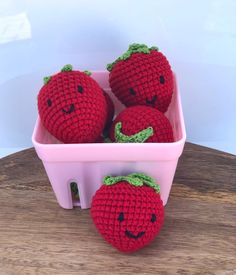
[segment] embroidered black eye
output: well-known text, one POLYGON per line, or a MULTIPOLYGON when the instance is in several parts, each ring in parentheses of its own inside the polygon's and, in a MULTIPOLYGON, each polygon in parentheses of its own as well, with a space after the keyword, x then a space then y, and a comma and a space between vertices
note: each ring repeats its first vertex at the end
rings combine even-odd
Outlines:
POLYGON ((124 219, 124 214, 125 213, 121 212, 118 217, 118 219, 121 223, 124 219))
POLYGON ((160 78, 160 83, 163 84, 165 83, 165 80, 163 75, 161 75, 160 78))
POLYGON ((51 107, 52 106, 52 102, 51 99, 48 99, 47 102, 48 107, 51 107))
POLYGON ((155 214, 152 214, 151 221, 153 224, 156 220, 157 219, 155 214))
POLYGON ((132 88, 129 89, 130 94, 135 95, 136 95, 136 93, 134 89, 132 88))
POLYGON ((83 88, 80 84, 78 87, 78 92, 82 94, 83 92, 83 88))

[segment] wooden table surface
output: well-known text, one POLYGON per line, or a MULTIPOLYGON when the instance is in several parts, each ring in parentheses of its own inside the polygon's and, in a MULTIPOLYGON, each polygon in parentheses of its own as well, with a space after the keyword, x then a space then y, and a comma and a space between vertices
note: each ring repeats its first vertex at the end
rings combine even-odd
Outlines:
POLYGON ((169 200, 166 209, 165 223, 160 234, 151 245, 131 255, 121 254, 103 241, 96 231, 91 219, 89 210, 82 210, 78 208, 71 210, 64 210, 58 206, 41 162, 37 157, 33 148, 11 155, 0 160, 0 275, 19 274, 124 274, 208 274, 228 275, 236 274, 236 156, 193 144, 187 143, 179 162, 169 200))

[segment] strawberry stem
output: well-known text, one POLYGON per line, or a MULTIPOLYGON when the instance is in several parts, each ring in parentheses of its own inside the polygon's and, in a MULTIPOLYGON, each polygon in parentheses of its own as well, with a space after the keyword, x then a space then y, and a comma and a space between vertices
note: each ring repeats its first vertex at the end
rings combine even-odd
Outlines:
POLYGON ((116 142, 121 143, 144 143, 148 138, 152 136, 154 132, 152 127, 149 127, 133 135, 128 136, 128 135, 123 134, 121 130, 122 128, 122 122, 118 122, 115 126, 115 138, 116 142))
POLYGON ((156 50, 156 51, 160 50, 158 48, 154 46, 150 48, 148 48, 148 46, 144 44, 132 43, 134 44, 129 45, 129 47, 127 51, 119 57, 113 62, 107 65, 107 70, 110 71, 112 70, 114 65, 120 61, 122 60, 126 60, 134 53, 140 53, 149 54, 152 50, 156 50))
POLYGON ((76 182, 71 182, 70 187, 71 185, 71 191, 73 195, 76 199, 79 199, 79 192, 78 187, 76 182))
POLYGON ((73 68, 71 64, 68 64, 64 66, 61 70, 61 72, 69 72, 73 70, 73 68))
POLYGON ((104 177, 103 182, 104 184, 108 186, 113 185, 122 181, 125 181, 134 186, 139 187, 143 186, 144 184, 154 189, 156 191, 154 192, 160 193, 160 187, 153 178, 143 173, 133 173, 126 176, 108 176, 104 177))
POLYGON ((51 76, 47 76, 43 78, 44 85, 45 84, 46 84, 50 81, 52 77, 51 76))
POLYGON ((83 71, 86 75, 90 76, 92 73, 90 71, 86 70, 84 71, 83 71))

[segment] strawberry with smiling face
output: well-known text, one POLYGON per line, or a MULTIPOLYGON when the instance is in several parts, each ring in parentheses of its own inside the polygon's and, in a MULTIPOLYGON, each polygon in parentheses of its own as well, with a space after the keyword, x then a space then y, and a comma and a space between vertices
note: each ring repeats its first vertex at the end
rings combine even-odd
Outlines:
POLYGON ((154 108, 146 106, 140 105, 142 106, 135 106, 129 107, 120 112, 112 124, 109 134, 112 141, 120 143, 125 142, 131 143, 136 142, 140 143, 147 142, 157 142, 159 143, 174 142, 173 130, 171 125, 167 117, 161 112, 154 108))
POLYGON ((147 105, 155 108, 162 112, 166 112, 171 100, 174 88, 173 74, 169 63, 166 57, 155 47, 148 48, 145 44, 131 44, 127 52, 126 52, 115 61, 106 67, 110 71, 109 80, 112 91, 123 104, 127 106, 140 105, 147 105))
POLYGON ((122 176, 114 177, 108 176, 104 178, 104 184, 95 194, 92 201, 91 211, 91 215, 97 229, 106 241, 122 252, 133 252, 149 244, 156 236, 159 232, 162 226, 164 218, 164 209, 160 194, 159 185, 157 185, 153 178, 141 173, 134 173, 127 176, 122 176))
POLYGON ((45 128, 54 136, 59 140, 65 143, 84 143, 95 142, 101 134, 105 124, 107 115, 107 108, 105 98, 102 90, 94 79, 89 76, 87 71, 83 72, 72 70, 72 65, 66 65, 60 72, 50 77, 45 78, 45 84, 38 93, 38 108, 41 121, 45 128))

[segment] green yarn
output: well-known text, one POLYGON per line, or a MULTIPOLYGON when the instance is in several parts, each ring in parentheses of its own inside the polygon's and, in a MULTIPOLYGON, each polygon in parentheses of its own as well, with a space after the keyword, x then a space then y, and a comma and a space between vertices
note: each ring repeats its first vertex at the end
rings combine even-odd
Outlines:
POLYGON ((152 51, 150 50, 154 50, 158 51, 159 50, 158 48, 154 46, 150 48, 146 47, 148 46, 144 44, 132 43, 134 44, 129 45, 129 47, 127 51, 119 57, 113 62, 107 65, 107 70, 110 71, 111 71, 114 65, 118 62, 122 60, 126 60, 134 53, 141 53, 148 54, 152 51))
POLYGON ((128 135, 123 134, 121 131, 122 127, 122 123, 120 122, 118 122, 115 126, 115 138, 116 142, 121 143, 143 143, 150 137, 154 134, 153 128, 151 127, 149 127, 133 135, 128 136, 128 135))
POLYGON ((68 64, 64 66, 61 70, 61 72, 69 72, 73 70, 73 68, 71 64, 68 64))
MULTIPOLYGON (((68 64, 64 66, 61 70, 61 72, 68 72, 73 70, 73 69, 72 65, 68 64)), ((43 78, 43 80, 44 84, 48 84, 48 83, 51 79, 53 77, 49 76, 47 76, 43 78)))
POLYGON ((160 187, 153 178, 143 173, 133 173, 128 176, 131 176, 137 178, 139 178, 141 180, 147 185, 152 188, 158 193, 160 193, 160 187))
POLYGON ((51 76, 47 76, 43 78, 44 85, 45 84, 46 84, 50 81, 52 77, 51 76))
POLYGON ((106 176, 103 180, 104 184, 110 186, 108 185, 113 185, 117 183, 122 181, 126 181, 132 185, 137 186, 141 186, 143 185, 143 181, 141 179, 137 178, 134 177, 134 178, 128 175, 129 176, 118 176, 114 177, 110 176, 106 176))
POLYGON ((105 137, 104 139, 104 143, 112 143, 111 139, 109 137, 105 137))
POLYGON ((90 76, 92 73, 90 71, 86 70, 84 71, 83 71, 86 75, 90 76))
POLYGON ((143 173, 133 173, 126 176, 108 176, 104 177, 103 182, 104 184, 108 186, 113 185, 119 182, 124 181, 125 181, 134 186, 139 187, 143 186, 144 184, 154 189, 156 193, 160 193, 160 187, 153 178, 143 173))
POLYGON ((155 46, 151 46, 153 47, 149 48, 150 50, 154 50, 159 51, 159 48, 155 46))
POLYGON ((73 194, 76 199, 79 199, 79 192, 78 187, 76 182, 71 182, 70 185, 72 194, 73 194))

